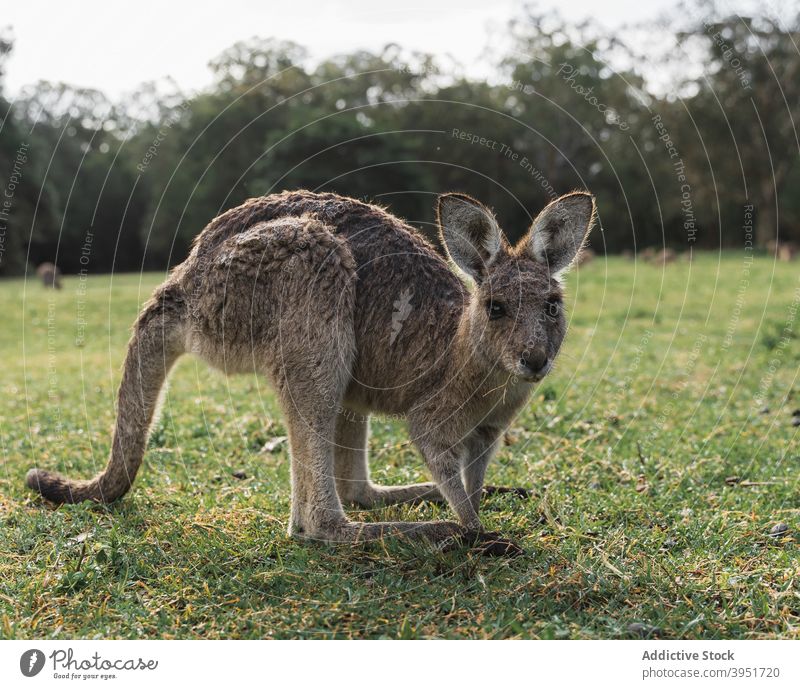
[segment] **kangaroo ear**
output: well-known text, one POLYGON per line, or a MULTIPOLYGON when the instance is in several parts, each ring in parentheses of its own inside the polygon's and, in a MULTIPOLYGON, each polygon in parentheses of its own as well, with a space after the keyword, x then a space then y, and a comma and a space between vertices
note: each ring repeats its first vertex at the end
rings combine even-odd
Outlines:
POLYGON ((439 196, 437 204, 437 219, 440 231, 440 236, 449 256, 455 264, 478 282, 482 281, 486 274, 487 268, 503 247, 503 237, 502 232, 492 212, 482 204, 466 195, 451 193, 439 196))
POLYGON ((547 265, 553 274, 569 267, 582 247, 594 222, 595 212, 595 201, 591 194, 584 192, 575 192, 560 197, 547 205, 534 221, 528 234, 521 239, 516 249, 527 251, 534 259, 547 265))

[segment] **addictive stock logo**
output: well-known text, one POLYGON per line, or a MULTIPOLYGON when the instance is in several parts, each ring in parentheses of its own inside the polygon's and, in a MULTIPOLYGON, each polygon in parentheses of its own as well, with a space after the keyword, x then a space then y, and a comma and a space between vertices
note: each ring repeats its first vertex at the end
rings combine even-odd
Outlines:
POLYGON ((23 675, 27 677, 31 677, 35 676, 43 669, 45 662, 45 656, 43 652, 37 649, 31 649, 24 652, 20 659, 20 669, 23 675))

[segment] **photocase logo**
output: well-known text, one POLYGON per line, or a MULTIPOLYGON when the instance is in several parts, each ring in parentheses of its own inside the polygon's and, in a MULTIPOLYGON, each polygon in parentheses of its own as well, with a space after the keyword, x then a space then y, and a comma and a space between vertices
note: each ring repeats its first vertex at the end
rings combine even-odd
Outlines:
POLYGON ((400 298, 393 303, 394 309, 392 316, 390 342, 390 346, 393 345, 402 328, 403 323, 412 311, 411 300, 413 296, 413 292, 407 288, 400 293, 400 298))
POLYGON ((38 674, 44 666, 45 662, 45 656, 43 652, 37 649, 31 649, 24 652, 20 659, 20 669, 23 675, 27 677, 32 677, 38 674))

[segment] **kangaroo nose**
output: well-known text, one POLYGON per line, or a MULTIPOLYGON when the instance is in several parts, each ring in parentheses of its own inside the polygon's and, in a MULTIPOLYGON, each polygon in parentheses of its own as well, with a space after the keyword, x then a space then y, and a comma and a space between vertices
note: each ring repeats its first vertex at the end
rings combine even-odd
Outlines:
POLYGON ((538 373, 545 369, 549 362, 549 359, 543 350, 534 350, 533 352, 523 354, 520 360, 520 364, 534 374, 538 373))

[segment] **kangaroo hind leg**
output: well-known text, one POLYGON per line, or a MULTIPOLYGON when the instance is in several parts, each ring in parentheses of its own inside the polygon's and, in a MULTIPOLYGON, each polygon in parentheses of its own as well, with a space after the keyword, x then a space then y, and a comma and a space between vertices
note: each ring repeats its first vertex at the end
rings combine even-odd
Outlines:
POLYGON ((370 480, 367 446, 370 419, 358 413, 345 409, 337 416, 336 431, 335 470, 337 491, 342 502, 356 505, 363 508, 402 503, 412 503, 424 501, 442 502, 443 498, 435 484, 430 482, 397 486, 385 486, 377 485, 370 480))

